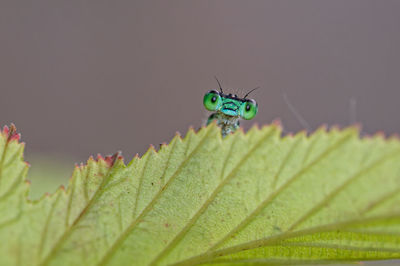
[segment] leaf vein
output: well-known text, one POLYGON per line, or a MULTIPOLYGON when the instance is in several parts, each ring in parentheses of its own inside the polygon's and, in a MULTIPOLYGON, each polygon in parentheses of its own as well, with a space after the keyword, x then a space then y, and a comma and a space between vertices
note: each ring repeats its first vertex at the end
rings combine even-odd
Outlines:
POLYGON ((13 194, 18 186, 20 185, 22 180, 24 176, 27 171, 27 167, 28 166, 24 167, 18 175, 17 177, 12 184, 5 193, 0 196, 0 202, 4 200, 13 194))
POLYGON ((167 161, 162 174, 160 178, 161 182, 162 180, 162 185, 164 185, 164 181, 167 170, 169 166, 170 160, 172 156, 174 149, 175 146, 177 141, 179 140, 175 139, 171 146, 168 156, 167 161))
POLYGON ((96 190, 91 199, 81 211, 74 221, 65 231, 55 244, 49 253, 40 264, 41 265, 47 265, 53 257, 61 247, 62 245, 68 238, 72 233, 74 229, 78 223, 93 204, 97 198, 101 196, 101 195, 104 191, 102 188, 107 184, 109 180, 109 176, 113 167, 113 165, 109 167, 107 173, 103 178, 103 180, 96 190))
POLYGON ((368 166, 362 169, 355 174, 349 178, 342 184, 339 186, 328 195, 319 203, 318 203, 312 208, 303 216, 293 223, 291 227, 289 227, 289 231, 293 230, 300 225, 316 214, 326 206, 327 206, 328 202, 335 198, 335 197, 349 185, 353 182, 359 178, 363 176, 364 173, 369 171, 377 167, 382 163, 389 157, 389 158, 400 151, 399 149, 397 151, 385 154, 375 161, 368 166))
MULTIPOLYGON (((71 192, 69 196, 66 213, 65 226, 65 228, 68 228, 69 224, 70 213, 71 213, 72 202, 74 198, 74 197, 76 182, 77 177, 73 178, 70 185, 71 187, 71 192)), ((76 166, 76 171, 75 173, 80 175, 81 174, 77 167, 76 166)))
POLYGON ((346 142, 351 135, 346 135, 338 141, 336 143, 329 147, 314 160, 291 177, 290 177, 286 183, 285 183, 274 192, 269 195, 257 208, 246 217, 234 228, 229 232, 219 241, 214 245, 210 247, 208 251, 214 250, 224 242, 235 234, 239 232, 245 228, 251 221, 255 217, 279 195, 283 191, 292 183, 305 172, 310 168, 315 165, 332 151, 338 147, 346 142))
MULTIPOLYGON (((174 248, 187 233, 194 224, 204 212, 222 189, 235 175, 238 170, 244 163, 249 157, 249 154, 252 154, 256 149, 260 147, 260 144, 268 139, 274 132, 274 130, 271 130, 254 145, 248 152, 244 154, 239 162, 233 170, 229 173, 225 179, 222 179, 226 165, 229 158, 229 154, 224 160, 220 178, 221 182, 219 184, 210 196, 204 203, 196 213, 175 237, 171 242, 169 242, 162 252, 149 264, 153 265, 174 248)), ((233 140, 230 149, 232 149, 234 141, 233 140)))
POLYGON ((157 201, 166 189, 172 182, 180 171, 181 171, 183 167, 193 156, 201 146, 201 144, 208 138, 206 138, 210 132, 210 127, 209 129, 189 155, 185 157, 185 158, 179 166, 175 172, 163 187, 159 191, 152 200, 135 220, 134 219, 121 235, 114 243, 102 258, 98 264, 99 265, 106 265, 115 253, 120 245, 121 246, 128 236, 130 232, 132 232, 143 216, 147 214, 157 201))
POLYGON ((141 174, 139 178, 139 182, 138 187, 136 191, 135 204, 132 213, 132 218, 134 218, 135 217, 137 208, 140 195, 143 179, 144 174, 147 168, 147 165, 151 155, 151 153, 149 152, 145 162, 144 163, 143 169, 141 174))
POLYGON ((365 214, 375 209, 386 202, 392 199, 396 196, 399 196, 400 191, 400 187, 398 187, 398 188, 394 190, 386 195, 385 195, 365 208, 365 209, 361 211, 361 214, 365 214))
POLYGON ((43 252, 44 245, 47 238, 47 236, 50 224, 51 218, 52 218, 56 207, 61 197, 61 192, 63 191, 58 191, 58 194, 56 199, 52 205, 48 215, 46 219, 45 223, 39 244, 38 251, 38 257, 40 258, 43 252))
POLYGON ((277 173, 275 175, 273 179, 271 187, 273 191, 276 187, 276 185, 283 170, 294 153, 294 152, 302 139, 302 138, 299 137, 287 153, 285 157, 282 161, 282 163, 281 163, 277 173))
POLYGON ((317 233, 328 232, 336 230, 343 229, 360 224, 365 224, 369 222, 373 222, 396 218, 396 219, 400 219, 400 212, 396 213, 393 213, 389 215, 383 215, 365 218, 358 218, 338 223, 327 224, 313 227, 302 230, 296 231, 289 231, 279 234, 264 238, 243 243, 233 246, 218 250, 211 250, 206 252, 177 262, 171 265, 190 265, 207 262, 215 257, 219 257, 231 254, 242 251, 256 248, 269 245, 273 245, 287 239, 309 235, 317 233))

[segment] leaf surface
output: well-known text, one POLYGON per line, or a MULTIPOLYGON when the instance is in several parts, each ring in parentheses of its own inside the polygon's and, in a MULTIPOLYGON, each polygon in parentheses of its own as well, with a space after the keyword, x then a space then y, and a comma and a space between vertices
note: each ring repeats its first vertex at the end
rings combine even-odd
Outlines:
POLYGON ((136 157, 126 166, 120 156, 89 159, 86 165, 76 166, 67 188, 61 188, 51 195, 47 195, 36 201, 28 200, 29 185, 25 181, 28 166, 23 160, 23 145, 10 130, 3 130, 0 139, 0 239, 7 240, 0 247, 0 265, 192 265, 201 263, 238 264, 262 263, 267 264, 299 264, 400 258, 400 141, 396 138, 386 139, 380 135, 360 139, 356 128, 326 130, 322 127, 309 137, 302 132, 294 136, 281 137, 281 128, 273 124, 260 129, 254 128, 245 134, 240 131, 221 140, 219 128, 212 124, 196 133, 191 129, 183 139, 177 135, 168 145, 163 145, 157 153, 152 147, 142 158, 136 157))

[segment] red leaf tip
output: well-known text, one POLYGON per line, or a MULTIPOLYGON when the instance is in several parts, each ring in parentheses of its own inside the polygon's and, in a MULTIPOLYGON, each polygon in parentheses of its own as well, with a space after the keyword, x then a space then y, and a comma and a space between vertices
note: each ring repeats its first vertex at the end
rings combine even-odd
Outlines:
POLYGON ((100 154, 97 154, 97 158, 96 161, 101 161, 99 160, 105 161, 104 157, 100 154))
POLYGON ((7 136, 7 141, 9 142, 14 140, 19 141, 21 137, 22 136, 18 133, 17 132, 16 126, 12 123, 11 123, 10 127, 6 126, 3 127, 2 133, 7 136))
POLYGON ((9 131, 9 129, 7 125, 6 124, 3 128, 2 133, 6 135, 8 135, 9 131))
POLYGON ((271 123, 271 125, 275 125, 277 127, 282 129, 283 128, 281 120, 278 118, 274 119, 271 123))
POLYGON ((101 160, 107 163, 109 167, 111 167, 115 164, 116 160, 123 160, 123 156, 122 156, 120 151, 119 151, 115 153, 115 154, 104 157, 100 154, 97 155, 97 161, 99 161, 101 160))

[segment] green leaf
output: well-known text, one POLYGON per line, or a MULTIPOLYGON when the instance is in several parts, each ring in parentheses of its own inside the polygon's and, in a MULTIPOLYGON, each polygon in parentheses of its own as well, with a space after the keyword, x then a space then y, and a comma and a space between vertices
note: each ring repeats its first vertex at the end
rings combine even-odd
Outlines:
POLYGON ((272 124, 261 129, 253 128, 246 134, 240 131, 221 140, 219 127, 211 125, 196 132, 190 129, 184 139, 177 136, 167 145, 162 145, 158 152, 151 148, 142 158, 136 157, 126 166, 121 156, 90 158, 86 165, 76 166, 66 190, 62 187, 52 194, 35 201, 28 200, 29 186, 25 179, 28 166, 23 160, 23 145, 13 130, 3 130, 0 139, 0 237, 0 265, 190 265, 203 263, 232 264, 298 264, 387 259, 400 259, 400 142, 396 137, 385 139, 381 134, 360 139, 356 127, 342 130, 321 128, 308 137, 304 132, 282 137, 280 125, 272 124))

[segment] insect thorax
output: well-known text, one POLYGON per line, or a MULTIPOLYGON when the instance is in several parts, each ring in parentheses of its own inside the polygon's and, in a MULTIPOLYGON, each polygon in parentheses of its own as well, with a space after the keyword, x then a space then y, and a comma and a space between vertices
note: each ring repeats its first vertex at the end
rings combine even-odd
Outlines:
POLYGON ((215 119, 217 122, 217 124, 221 129, 222 136, 224 137, 229 134, 234 132, 238 129, 240 124, 239 119, 239 117, 235 116, 228 116, 221 112, 217 112, 210 115, 207 121, 207 125, 214 121, 215 119))

